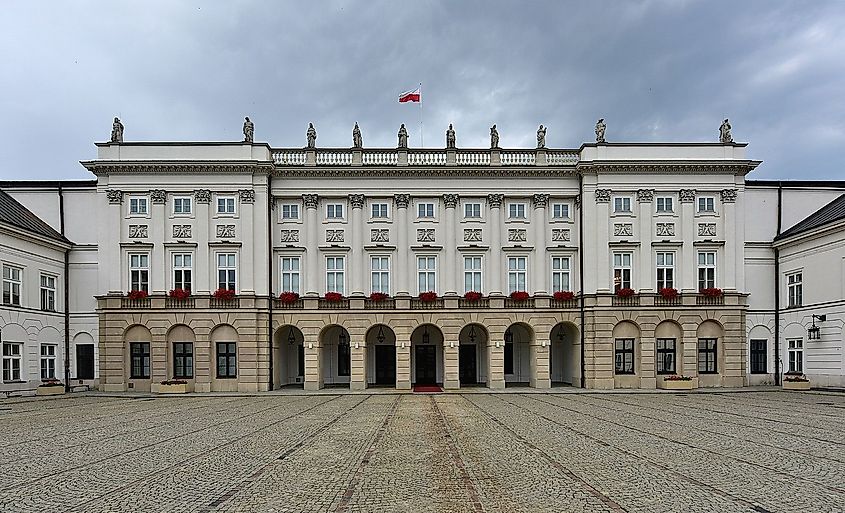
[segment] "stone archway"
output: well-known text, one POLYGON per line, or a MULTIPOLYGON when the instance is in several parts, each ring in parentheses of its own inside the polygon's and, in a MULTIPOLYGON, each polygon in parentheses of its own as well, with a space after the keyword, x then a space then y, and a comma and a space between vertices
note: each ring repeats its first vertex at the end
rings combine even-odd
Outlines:
POLYGON ((442 385, 444 381, 444 355, 443 346, 444 336, 440 328, 433 324, 424 324, 417 327, 411 335, 411 380, 414 385, 442 385))
POLYGON ((489 374, 487 349, 489 338, 488 332, 482 325, 475 323, 465 325, 459 335, 458 373, 460 386, 486 385, 489 374))
POLYGON ((274 388, 291 387, 300 388, 304 386, 305 370, 304 337, 302 332, 298 327, 291 325, 284 325, 275 330, 273 346, 273 374, 274 388))
POLYGON ((351 352, 349 332, 342 326, 334 324, 324 328, 320 334, 320 355, 322 366, 323 382, 326 387, 349 387, 351 382, 351 352))
POLYGON ((384 324, 376 324, 368 330, 365 337, 366 344, 367 386, 374 386, 395 387, 397 374, 396 335, 390 327, 384 324))
POLYGON ((550 377, 552 386, 571 386, 580 387, 581 372, 580 357, 580 338, 578 328, 570 322, 560 322, 553 327, 550 333, 550 377))

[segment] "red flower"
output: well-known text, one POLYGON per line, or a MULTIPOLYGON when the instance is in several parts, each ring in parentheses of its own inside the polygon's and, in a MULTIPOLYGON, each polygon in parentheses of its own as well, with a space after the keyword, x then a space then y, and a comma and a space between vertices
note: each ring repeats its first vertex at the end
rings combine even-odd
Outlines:
POLYGON ((146 291, 142 290, 131 290, 127 295, 128 299, 134 300, 141 299, 148 297, 148 293, 146 291))
POLYGON ((699 291, 702 295, 710 297, 718 297, 722 296, 723 293, 721 289, 713 287, 709 288, 706 288, 699 291))
POLYGON ((427 292, 423 292, 419 294, 419 299, 425 302, 433 302, 433 301, 437 300, 438 297, 435 291, 429 291, 427 292))
POLYGON ((575 298, 575 296, 574 292, 570 291, 558 291, 554 292, 553 297, 556 300, 571 300, 575 298))
POLYGON ((169 291, 169 297, 176 299, 181 300, 187 299, 191 294, 190 290, 178 288, 169 291))
POLYGON ((481 299, 482 298, 482 294, 481 292, 473 291, 469 291, 464 294, 464 299, 465 299, 469 301, 477 301, 481 299))
POLYGON ((663 298, 668 299, 673 299, 677 298, 679 294, 677 289, 669 287, 659 288, 659 293, 663 298))
POLYGON ((385 300, 389 297, 386 293, 380 292, 372 292, 369 297, 370 300, 376 302, 380 302, 385 300))
POLYGON ((219 288, 213 293, 213 297, 217 299, 226 300, 231 300, 235 298, 235 291, 223 288, 219 288))
POLYGON ((670 375, 663 377, 664 381, 691 381, 692 377, 682 375, 672 374, 674 375, 670 375))
POLYGON ((620 288, 616 293, 617 297, 624 298, 634 296, 636 293, 634 289, 630 288, 620 288))
POLYGON ((528 292, 524 291, 515 291, 510 294, 510 298, 516 301, 524 301, 530 298, 530 294, 528 292))
POLYGON ((300 298, 299 294, 295 292, 285 291, 280 294, 279 298, 282 303, 290 304, 295 302, 300 298))
POLYGON ((337 292, 327 292, 324 297, 326 301, 335 302, 339 302, 343 299, 343 295, 337 292))

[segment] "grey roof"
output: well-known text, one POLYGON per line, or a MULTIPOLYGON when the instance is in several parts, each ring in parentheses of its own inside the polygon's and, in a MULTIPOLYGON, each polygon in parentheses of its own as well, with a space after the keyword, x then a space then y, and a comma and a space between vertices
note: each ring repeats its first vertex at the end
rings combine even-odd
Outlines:
POLYGON ((806 218, 783 232, 774 239, 779 240, 805 232, 822 226, 831 223, 845 219, 845 193, 838 197, 806 218))
POLYGON ((0 190, 0 222, 12 225, 35 234, 64 243, 70 243, 67 239, 45 222, 4 191, 0 190))

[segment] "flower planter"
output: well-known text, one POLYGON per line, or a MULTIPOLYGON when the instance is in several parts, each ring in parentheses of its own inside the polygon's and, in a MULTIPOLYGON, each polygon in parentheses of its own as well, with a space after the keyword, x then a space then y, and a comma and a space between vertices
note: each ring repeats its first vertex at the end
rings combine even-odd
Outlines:
POLYGON ((36 388, 36 395, 38 396, 61 395, 65 393, 65 389, 64 385, 40 386, 36 388))
POLYGON ((657 387, 661 389, 668 390, 692 390, 695 388, 694 384, 694 380, 665 380, 658 378, 657 383, 657 387))
POLYGON ((181 384, 159 384, 158 394, 183 394, 187 393, 187 386, 186 382, 181 384))
POLYGON ((792 390, 805 391, 810 390, 810 381, 782 381, 782 388, 785 390, 792 390))

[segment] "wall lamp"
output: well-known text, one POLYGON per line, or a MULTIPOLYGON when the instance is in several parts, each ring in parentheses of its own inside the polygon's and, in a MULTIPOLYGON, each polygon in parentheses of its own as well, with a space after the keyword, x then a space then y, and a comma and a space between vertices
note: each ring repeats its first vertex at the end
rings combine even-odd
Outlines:
POLYGON ((820 327, 816 326, 815 321, 824 322, 826 321, 826 315, 820 315, 812 314, 812 326, 808 330, 808 340, 820 340, 821 336, 820 327))

